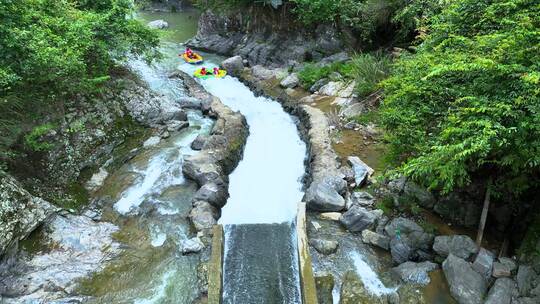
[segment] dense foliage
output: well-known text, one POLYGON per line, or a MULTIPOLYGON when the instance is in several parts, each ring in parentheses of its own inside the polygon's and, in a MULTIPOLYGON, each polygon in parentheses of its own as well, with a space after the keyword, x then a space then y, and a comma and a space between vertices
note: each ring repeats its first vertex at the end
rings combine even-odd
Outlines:
MULTIPOLYGON (((151 58, 156 55, 154 47, 158 44, 158 37, 146 27, 130 17, 132 10, 132 2, 128 0, 5 0, 0 2, 0 54, 0 129, 2 136, 0 143, 0 151, 5 152, 5 147, 10 145, 23 128, 20 120, 41 120, 53 111, 60 111, 64 103, 71 99, 76 94, 91 92, 108 79, 110 68, 130 55, 141 55, 151 58)), ((27 138, 32 143, 33 135, 27 138)))
POLYGON ((382 111, 382 121, 388 132, 389 140, 394 152, 403 162, 400 171, 426 183, 433 188, 448 191, 471 182, 474 177, 487 181, 492 176, 494 189, 500 194, 519 194, 532 187, 538 186, 540 166, 540 6, 536 0, 455 0, 443 10, 441 14, 431 20, 431 32, 418 50, 417 54, 406 56, 395 65, 393 76, 384 83, 386 97, 382 111))

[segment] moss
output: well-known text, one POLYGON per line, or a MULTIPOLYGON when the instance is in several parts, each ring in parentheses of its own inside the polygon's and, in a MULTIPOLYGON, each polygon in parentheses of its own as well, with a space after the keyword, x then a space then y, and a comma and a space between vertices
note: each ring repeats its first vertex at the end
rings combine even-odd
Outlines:
POLYGON ((382 210, 385 215, 391 215, 393 212, 393 207, 394 209, 393 203, 393 199, 389 194, 388 196, 384 196, 381 200, 376 203, 375 206, 376 208, 382 210))

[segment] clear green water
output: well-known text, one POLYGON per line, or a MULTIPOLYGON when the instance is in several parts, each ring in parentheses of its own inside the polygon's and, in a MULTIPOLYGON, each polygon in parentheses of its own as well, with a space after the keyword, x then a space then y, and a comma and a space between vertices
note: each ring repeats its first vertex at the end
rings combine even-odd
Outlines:
POLYGON ((137 13, 137 17, 145 22, 148 22, 161 19, 165 21, 169 24, 169 28, 162 30, 160 30, 163 40, 180 43, 182 43, 196 35, 197 29, 197 24, 200 14, 200 12, 196 10, 189 10, 187 11, 174 13, 156 12, 149 12, 145 11, 137 13))

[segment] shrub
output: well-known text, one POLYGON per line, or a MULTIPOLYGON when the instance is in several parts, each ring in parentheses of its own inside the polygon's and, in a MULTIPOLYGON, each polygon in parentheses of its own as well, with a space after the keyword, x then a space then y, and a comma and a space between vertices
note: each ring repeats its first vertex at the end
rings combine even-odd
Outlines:
POLYGON ((53 144, 46 141, 44 141, 42 137, 55 128, 56 126, 52 124, 48 123, 46 124, 40 125, 32 129, 32 131, 25 136, 25 143, 27 147, 33 151, 39 152, 40 151, 45 151, 50 150, 53 146, 53 144))

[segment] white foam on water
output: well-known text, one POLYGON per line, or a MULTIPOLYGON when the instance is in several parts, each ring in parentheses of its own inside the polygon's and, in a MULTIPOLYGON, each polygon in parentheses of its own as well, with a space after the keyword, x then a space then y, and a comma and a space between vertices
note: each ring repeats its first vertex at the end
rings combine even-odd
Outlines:
POLYGON ((374 295, 379 296, 379 297, 383 295, 388 294, 395 292, 398 288, 387 288, 382 282, 379 278, 377 274, 366 262, 360 253, 353 251, 349 255, 353 262, 356 272, 360 278, 364 285, 367 291, 374 295))
POLYGON ((162 277, 160 284, 153 291, 153 295, 151 298, 143 299, 136 299, 133 304, 147 304, 162 303, 167 294, 166 295, 167 287, 168 287, 171 280, 174 275, 174 270, 170 270, 170 271, 165 272, 162 277))
MULTIPOLYGON (((251 90, 235 78, 228 76, 221 79, 200 80, 201 84, 212 94, 220 98, 223 103, 235 111, 240 111, 246 118, 249 128, 250 134, 247 141, 242 160, 229 178, 229 187, 230 197, 222 211, 222 215, 219 221, 223 224, 276 223, 291 221, 296 215, 297 204, 303 197, 302 180, 305 170, 304 162, 306 154, 306 144, 301 140, 296 126, 291 116, 286 113, 278 102, 262 97, 256 97, 251 90)), ((186 72, 192 74, 197 67, 185 64, 179 67, 186 72)))

